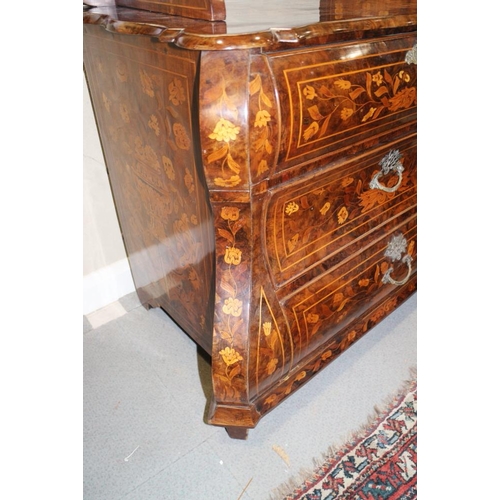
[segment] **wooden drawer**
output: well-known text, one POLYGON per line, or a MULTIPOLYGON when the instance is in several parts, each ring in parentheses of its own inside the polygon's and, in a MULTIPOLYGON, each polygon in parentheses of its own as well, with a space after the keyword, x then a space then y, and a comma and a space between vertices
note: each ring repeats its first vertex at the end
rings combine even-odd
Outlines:
POLYGON ((416 119, 417 93, 417 74, 414 47, 416 43, 416 33, 351 43, 326 45, 314 48, 274 53, 267 56, 270 75, 275 80, 281 119, 280 144, 276 172, 319 158, 385 131, 391 130, 394 126, 416 119))
POLYGON ((257 354, 251 360, 256 376, 255 395, 259 395, 264 399, 268 397, 267 390, 275 384, 301 380, 303 370, 315 372, 319 366, 346 349, 369 329, 397 307, 402 298, 416 290, 417 262, 417 226, 416 213, 406 218, 399 218, 397 224, 389 230, 383 231, 366 246, 351 253, 350 258, 300 287, 293 286, 281 288, 276 295, 288 327, 278 325, 266 299, 261 305, 258 315, 261 323, 256 345, 252 352, 257 354))
POLYGON ((397 287, 404 285, 416 272, 416 240, 417 230, 415 214, 381 236, 368 247, 354 253, 351 258, 314 281, 286 296, 281 298, 282 310, 287 311, 288 319, 293 326, 295 346, 294 364, 324 344, 331 341, 339 331, 345 334, 349 324, 391 295, 397 287))
POLYGON ((300 286, 346 259, 354 252, 367 245, 369 240, 378 237, 381 233, 390 231, 401 219, 416 211, 417 184, 417 138, 413 136, 391 142, 388 146, 359 156, 354 160, 341 164, 330 165, 324 172, 306 176, 274 190, 266 210, 265 229, 266 253, 275 287, 281 287, 292 282, 293 286, 300 286), (380 164, 397 153, 402 157, 399 161, 403 168, 402 172, 391 170, 385 175, 380 164), (372 185, 375 178, 379 180, 378 185, 372 185))

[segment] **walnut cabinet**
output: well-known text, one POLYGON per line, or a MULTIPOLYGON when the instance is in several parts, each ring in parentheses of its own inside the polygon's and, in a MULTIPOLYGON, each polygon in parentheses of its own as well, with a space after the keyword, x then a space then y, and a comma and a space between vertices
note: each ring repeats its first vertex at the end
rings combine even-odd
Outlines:
POLYGON ((232 437, 242 437, 266 414, 394 310, 416 290, 417 238, 417 86, 416 3, 387 1, 291 2, 285 13, 271 0, 256 13, 251 2, 195 1, 97 0, 84 3, 84 64, 119 220, 139 298, 146 307, 162 307, 211 357, 213 393, 208 423, 226 427, 232 437))

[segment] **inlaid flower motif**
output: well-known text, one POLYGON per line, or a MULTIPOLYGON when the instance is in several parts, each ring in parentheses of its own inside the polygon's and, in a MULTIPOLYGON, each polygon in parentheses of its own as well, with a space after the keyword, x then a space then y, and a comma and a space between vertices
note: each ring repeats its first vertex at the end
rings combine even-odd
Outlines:
POLYGON ((271 119, 271 117, 268 111, 265 110, 261 110, 257 112, 256 118, 254 124, 255 127, 257 127, 261 128, 267 126, 267 124, 271 119))
POLYGON ((393 97, 389 99, 390 104, 389 111, 395 111, 399 109, 404 109, 408 108, 412 105, 416 98, 416 87, 410 87, 404 89, 399 92, 393 97))
POLYGON ((233 187, 238 185, 241 181, 241 179, 239 175, 234 175, 229 178, 224 179, 224 178, 219 177, 214 179, 214 184, 220 187, 233 187))
POLYGON ((277 362, 278 364, 278 359, 276 358, 272 358, 268 363, 266 367, 266 371, 268 375, 271 375, 276 370, 277 362))
POLYGON ((129 123, 130 121, 130 119, 127 106, 123 104, 120 104, 120 114, 122 118, 125 123, 129 123))
POLYGON ((315 121, 314 120, 304 132, 303 134, 303 138, 306 142, 307 141, 318 132, 319 128, 319 124, 315 121))
POLYGON ((223 360, 227 366, 230 366, 238 362, 243 360, 243 358, 235 349, 228 347, 227 347, 223 350, 219 351, 219 354, 222 356, 223 360))
POLYGON ((337 215, 339 224, 343 224, 347 219, 349 214, 345 206, 339 210, 339 211, 337 215))
POLYGON ((155 132, 156 136, 159 136, 160 134, 160 129, 158 120, 156 116, 157 115, 151 115, 148 124, 149 128, 150 128, 155 132))
POLYGON ((169 100, 176 106, 185 101, 186 100, 184 89, 181 82, 177 77, 168 85, 169 95, 169 100))
POLYGON ((165 172, 167 176, 171 181, 175 180, 175 170, 172 162, 169 157, 163 156, 162 155, 162 159, 165 172))
POLYGON ((180 219, 176 220, 173 225, 174 231, 174 232, 179 233, 183 233, 188 231, 189 227, 188 223, 189 221, 188 217, 186 213, 183 213, 180 219))
POLYGON ((369 285, 370 281, 370 280, 366 278, 364 279, 359 280, 358 285, 361 287, 365 287, 369 285))
POLYGON ((224 313, 232 316, 237 317, 241 316, 242 312, 242 308, 243 304, 241 300, 235 298, 229 297, 231 298, 226 299, 222 308, 224 313))
POLYGON ((290 216, 291 215, 299 210, 299 205, 295 202, 291 202, 289 203, 288 203, 285 209, 285 213, 290 216))
POLYGON ((190 148, 190 140, 184 126, 179 123, 174 123, 173 128, 174 135, 175 137, 175 141, 177 145, 180 149, 187 150, 190 148))
POLYGON ((221 211, 221 217, 225 220, 235 221, 239 219, 239 215, 240 211, 239 208, 235 207, 223 207, 221 211))
POLYGON ((322 354, 321 359, 324 361, 332 356, 332 354, 331 350, 330 350, 326 351, 326 352, 322 354))
POLYGON ((295 381, 299 381, 305 378, 306 376, 306 371, 301 371, 297 376, 295 379, 295 381))
POLYGON ((314 313, 309 313, 306 318, 307 323, 314 324, 316 324, 319 320, 319 315, 314 313))
POLYGON ((379 70, 376 74, 372 75, 372 79, 379 87, 383 82, 383 77, 380 71, 379 70))
POLYGON ((236 136, 240 133, 240 127, 235 126, 233 123, 225 119, 221 118, 217 123, 213 131, 209 136, 209 138, 214 139, 220 142, 224 142, 228 143, 232 140, 236 140, 236 136))
POLYGON ((140 72, 140 77, 142 89, 144 93, 151 97, 154 97, 153 83, 151 78, 147 73, 147 72, 141 69, 140 72))
POLYGON ((235 247, 229 247, 231 248, 226 248, 225 256, 224 257, 224 261, 228 264, 234 265, 238 265, 241 263, 242 251, 235 247))
POLYGON ((306 85, 304 89, 303 88, 303 93, 306 98, 311 100, 315 98, 316 97, 316 93, 315 88, 309 85, 306 85))
POLYGON ((197 216, 193 214, 193 216, 192 214, 190 220, 193 225, 197 225, 198 224, 198 220, 197 216))
POLYGON ((324 215, 327 213, 331 206, 331 204, 330 202, 326 202, 320 210, 320 212, 323 216, 324 215))
POLYGON ((341 110, 340 117, 344 122, 346 120, 353 115, 354 111, 352 108, 344 108, 341 110))
POLYGON ((271 334, 272 326, 270 321, 268 322, 264 322, 262 325, 265 336, 267 337, 271 334))
POLYGON ((410 76, 406 71, 402 70, 398 73, 399 78, 405 82, 408 83, 410 80, 410 76))
POLYGON ((351 177, 348 177, 343 179, 341 185, 342 187, 346 187, 353 183, 354 181, 355 180, 351 177))
POLYGON ((351 88, 351 82, 347 80, 336 80, 334 83, 335 86, 342 90, 347 90, 351 88))
POLYGON ((194 192, 195 188, 194 184, 194 180, 190 172, 186 167, 185 169, 185 174, 184 179, 185 185, 188 190, 190 194, 194 192))

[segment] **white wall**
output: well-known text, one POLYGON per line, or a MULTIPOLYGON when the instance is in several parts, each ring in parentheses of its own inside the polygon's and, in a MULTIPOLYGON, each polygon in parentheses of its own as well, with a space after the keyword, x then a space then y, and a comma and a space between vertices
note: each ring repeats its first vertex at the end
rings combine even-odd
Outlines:
POLYGON ((107 305, 125 295, 134 291, 134 286, 120 231, 95 121, 87 85, 84 77, 83 86, 83 314, 87 314, 107 305))

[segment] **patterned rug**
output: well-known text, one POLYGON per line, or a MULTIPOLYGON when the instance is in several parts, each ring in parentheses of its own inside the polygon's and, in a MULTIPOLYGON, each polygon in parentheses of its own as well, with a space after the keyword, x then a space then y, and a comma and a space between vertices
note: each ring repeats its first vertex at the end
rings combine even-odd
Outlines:
POLYGON ((360 432, 339 449, 330 451, 323 464, 289 495, 285 496, 283 500, 408 500, 417 498, 417 383, 414 379, 391 401, 383 411, 378 411, 378 415, 360 432))

